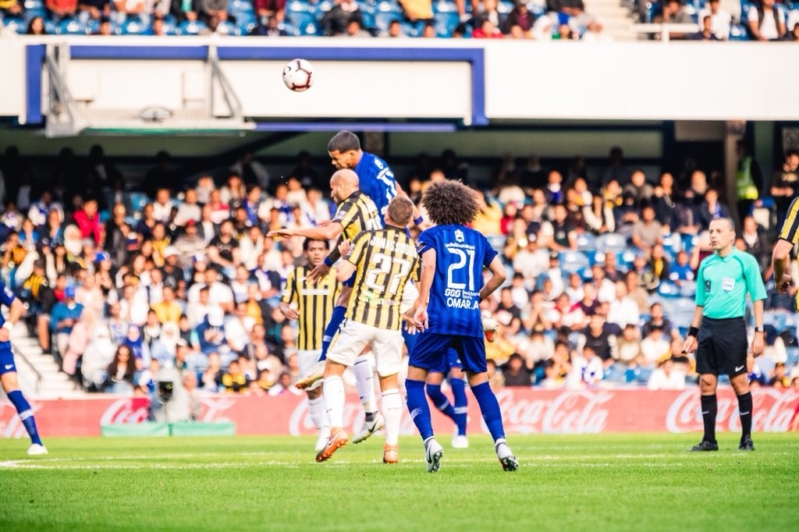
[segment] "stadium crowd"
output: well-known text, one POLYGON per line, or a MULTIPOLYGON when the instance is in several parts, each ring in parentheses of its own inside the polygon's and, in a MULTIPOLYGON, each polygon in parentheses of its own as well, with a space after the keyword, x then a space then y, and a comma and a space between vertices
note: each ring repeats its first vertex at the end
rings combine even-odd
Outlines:
MULTIPOLYGON (((164 153, 135 190, 96 145, 82 164, 67 155, 59 160, 53 185, 37 188, 32 168, 13 146, 0 157, 0 243, 2 280, 27 304, 30 333, 86 390, 126 394, 154 392, 156 371, 166 363, 181 369, 188 386, 208 392, 263 394, 299 393, 291 384, 298 379, 295 326, 277 306, 290 269, 303 262, 302 238, 276 241, 263 235, 272 230, 325 223, 336 207, 326 197, 328 168, 315 166, 306 153, 286 180, 271 181, 264 165, 246 156, 217 181, 208 174, 187 182, 171 168, 164 153)), ((486 343, 493 385, 574 388, 601 386, 647 386, 653 389, 680 389, 694 381, 693 360, 680 352, 693 309, 694 273, 701 259, 711 253, 705 231, 712 218, 740 213, 742 224, 735 246, 756 256, 768 282, 773 231, 756 223, 750 212, 772 199, 779 214, 799 191, 799 153, 789 153, 770 181, 769 198, 759 198, 765 182, 756 161, 741 147, 736 183, 741 201, 726 203, 720 193, 723 176, 696 171, 655 176, 626 166, 621 149, 613 148, 605 172, 588 172, 581 157, 566 168, 544 168, 535 156, 521 162, 509 156, 502 161, 492 189, 475 193, 482 208, 473 226, 489 237, 502 255, 511 275, 496 297, 483 302, 483 313, 499 322, 494 342, 486 343)), ((796 288, 786 296, 770 291, 767 307, 767 353, 752 367, 751 382, 764 386, 799 387, 799 356, 794 319, 796 288)), ((423 157, 403 182, 408 195, 418 203, 428 183, 453 178, 469 180, 455 154, 448 150, 440 161, 423 157)))
MULTIPOLYGON (((337 0, 0 0, 0 33, 36 35, 214 35, 379 37, 394 38, 466 38, 607 41, 613 38, 604 30, 602 21, 590 13, 582 0, 337 0)), ((750 3, 742 2, 740 20, 736 20, 720 6, 720 0, 665 0, 659 3, 638 1, 634 10, 641 22, 698 23, 700 31, 690 34, 672 34, 672 39, 711 40, 799 40, 799 10, 791 10, 791 4, 766 0, 750 3)))

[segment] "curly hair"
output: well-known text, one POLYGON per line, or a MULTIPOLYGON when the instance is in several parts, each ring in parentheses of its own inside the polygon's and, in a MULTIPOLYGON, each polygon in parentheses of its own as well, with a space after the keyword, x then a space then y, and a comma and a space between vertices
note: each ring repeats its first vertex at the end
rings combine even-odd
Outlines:
POLYGON ((474 195, 475 191, 460 182, 454 181, 441 181, 431 184, 427 189, 422 198, 422 203, 432 222, 438 225, 467 225, 472 222, 478 213, 479 207, 474 195))

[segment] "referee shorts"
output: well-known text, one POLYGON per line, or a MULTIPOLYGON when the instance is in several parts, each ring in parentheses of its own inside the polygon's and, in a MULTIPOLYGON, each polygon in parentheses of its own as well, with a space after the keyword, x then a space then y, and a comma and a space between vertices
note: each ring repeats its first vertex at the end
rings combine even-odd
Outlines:
POLYGON ((747 373, 747 364, 748 340, 745 322, 743 318, 715 319, 703 317, 697 339, 696 364, 696 371, 700 374, 726 374, 732 377, 740 374, 747 373))

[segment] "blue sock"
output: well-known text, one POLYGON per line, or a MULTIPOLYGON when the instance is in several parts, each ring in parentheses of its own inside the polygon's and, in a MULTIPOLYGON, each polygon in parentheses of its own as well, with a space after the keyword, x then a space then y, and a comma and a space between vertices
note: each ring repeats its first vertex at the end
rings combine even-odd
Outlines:
POLYGON ((406 403, 411 416, 424 441, 434 436, 433 432, 429 407, 425 393, 425 382, 407 379, 405 384, 407 395, 406 403))
POLYGON ((494 441, 505 438, 500 408, 496 398, 487 381, 472 388, 472 391, 479 405, 484 420, 494 441))
POLYGON ((450 384, 454 398, 454 410, 455 416, 454 420, 457 426, 458 431, 458 435, 465 436, 466 434, 467 422, 468 402, 465 388, 466 384, 464 380, 455 378, 457 379, 451 379, 450 384))
POLYGON ((9 399, 15 407, 21 420, 29 435, 33 444, 43 445, 39 436, 34 417, 33 412, 29 404, 18 389, 13 391, 8 393, 7 395, 9 399))
POLYGON ((427 384, 426 389, 428 397, 429 396, 436 408, 455 422, 456 422, 455 410, 445 395, 441 391, 441 385, 427 384))
POLYGON ((327 352, 345 317, 346 311, 346 307, 336 306, 333 311, 331 318, 324 331, 322 346, 322 352, 318 361, 326 360, 327 352))

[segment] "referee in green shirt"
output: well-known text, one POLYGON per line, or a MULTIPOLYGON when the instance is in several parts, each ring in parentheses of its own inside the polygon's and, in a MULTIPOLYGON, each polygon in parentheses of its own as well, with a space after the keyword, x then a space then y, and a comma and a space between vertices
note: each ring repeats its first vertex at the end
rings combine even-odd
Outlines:
POLYGON ((704 427, 704 438, 690 451, 718 451, 715 435, 717 404, 716 392, 719 373, 727 374, 737 395, 742 431, 739 450, 754 451, 751 433, 753 403, 748 382, 747 358, 748 344, 746 325, 744 318, 747 293, 753 301, 756 328, 751 351, 754 358, 762 354, 764 347, 763 313, 766 293, 759 266, 754 256, 733 247, 735 236, 733 221, 726 218, 712 220, 709 230, 711 244, 716 252, 702 261, 697 274, 696 303, 693 320, 684 345, 684 353, 696 351, 696 368, 700 376, 701 409, 704 427))

